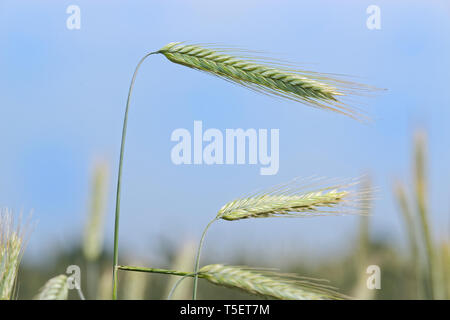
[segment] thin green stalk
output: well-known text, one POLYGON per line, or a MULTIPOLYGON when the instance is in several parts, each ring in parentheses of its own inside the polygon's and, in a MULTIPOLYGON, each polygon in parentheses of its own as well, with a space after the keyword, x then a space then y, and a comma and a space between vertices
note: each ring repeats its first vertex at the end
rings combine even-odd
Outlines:
POLYGON ((177 280, 171 289, 168 295, 167 300, 171 300, 174 293, 179 284, 188 277, 191 277, 195 275, 195 273, 189 273, 177 280))
POLYGON ((200 241, 196 258, 194 273, 193 295, 193 300, 196 300, 197 295, 198 277, 200 258, 201 252, 204 240, 207 232, 209 228, 218 218, 216 217, 208 223, 208 224, 204 230, 201 238, 200 241))
POLYGON ((141 65, 146 58, 153 54, 158 52, 151 52, 146 55, 141 59, 137 65, 133 75, 129 89, 126 106, 123 125, 120 155, 118 174, 117 186, 116 199, 115 216, 114 239, 113 264, 113 300, 117 300, 117 281, 118 253, 118 246, 119 226, 120 204, 121 181, 123 162, 123 158, 124 154, 127 125, 129 106, 131 95, 134 85, 138 71, 141 65))
POLYGON ((182 276, 188 276, 192 273, 188 272, 184 272, 175 270, 162 269, 156 268, 134 267, 136 266, 117 266, 118 271, 119 270, 130 271, 139 272, 154 273, 171 275, 182 276))
POLYGON ((177 280, 173 287, 171 289, 168 295, 168 299, 169 301, 172 297, 176 289, 181 282, 188 277, 193 277, 196 273, 178 271, 176 270, 172 270, 153 268, 136 267, 132 266, 118 266, 119 271, 120 270, 137 272, 152 273, 163 274, 170 275, 181 276, 181 278, 177 280))

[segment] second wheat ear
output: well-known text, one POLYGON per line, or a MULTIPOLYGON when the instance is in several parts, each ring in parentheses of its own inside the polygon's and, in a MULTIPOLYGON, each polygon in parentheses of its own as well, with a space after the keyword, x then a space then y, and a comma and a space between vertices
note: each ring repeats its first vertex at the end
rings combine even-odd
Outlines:
POLYGON ((295 217, 326 216, 352 214, 360 214, 360 209, 367 209, 367 201, 371 193, 369 188, 357 191, 354 187, 361 182, 357 179, 351 181, 338 183, 321 179, 303 180, 295 179, 289 182, 258 193, 242 197, 229 202, 222 207, 214 219, 205 227, 200 240, 194 268, 194 278, 193 299, 196 299, 199 274, 200 262, 201 253, 206 234, 212 224, 218 220, 235 221, 245 219, 260 218, 283 217, 295 217))
POLYGON ((159 50, 147 54, 140 60, 134 72, 129 89, 126 105, 123 124, 117 184, 115 215, 113 265, 113 299, 117 299, 118 249, 120 210, 121 181, 127 128, 128 114, 132 92, 138 71, 145 59, 154 54, 161 54, 173 62, 190 68, 205 72, 259 92, 300 102, 307 105, 343 114, 360 121, 365 118, 363 114, 343 102, 343 98, 373 89, 370 87, 351 82, 343 81, 333 76, 309 71, 290 69, 279 67, 274 63, 272 64, 263 62, 270 60, 246 58, 228 54, 223 50, 214 49, 196 45, 188 45, 177 42, 168 44, 159 50))

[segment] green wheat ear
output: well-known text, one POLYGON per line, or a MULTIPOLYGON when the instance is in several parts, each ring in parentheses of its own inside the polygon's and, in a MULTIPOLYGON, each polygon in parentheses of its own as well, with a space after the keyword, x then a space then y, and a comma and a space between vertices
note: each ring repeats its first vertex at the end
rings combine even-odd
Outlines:
MULTIPOLYGON (((279 185, 271 189, 267 190, 248 196, 236 199, 224 205, 219 211, 216 217, 207 225, 202 234, 198 248, 195 266, 194 267, 194 274, 198 273, 201 252, 206 233, 212 224, 219 219, 231 221, 253 218, 286 217, 300 217, 333 215, 352 214, 361 214, 361 209, 367 209, 368 204, 367 200, 371 197, 371 187, 355 190, 355 186, 361 182, 357 179, 347 182, 339 182, 317 178, 315 179, 295 179, 288 183, 279 185)), ((194 276, 194 282, 193 299, 195 300, 199 276, 194 276)))
POLYGON ((175 41, 165 46, 157 52, 162 54, 172 62, 214 75, 256 91, 301 102, 307 105, 340 113, 359 120, 368 119, 363 113, 349 106, 342 100, 345 96, 358 94, 367 91, 378 90, 372 87, 339 79, 334 76, 301 70, 289 69, 276 65, 276 63, 270 64, 270 59, 247 58, 225 54, 221 49, 211 49, 196 45, 185 45, 175 41))
POLYGON ((59 275, 47 281, 45 285, 41 288, 39 294, 33 299, 38 300, 67 300, 68 296, 68 285, 67 281, 68 279, 66 275, 59 275))
POLYGON ((0 210, 0 300, 9 300, 14 298, 14 291, 20 262, 23 254, 24 242, 23 232, 20 230, 19 226, 15 227, 14 220, 11 212, 7 210, 0 210))
POLYGON ((356 208, 366 206, 364 202, 369 195, 369 189, 358 190, 354 190, 354 186, 360 182, 357 180, 347 183, 332 183, 324 181, 313 181, 308 184, 300 183, 296 179, 286 184, 249 196, 236 199, 224 205, 218 212, 216 219, 221 219, 231 221, 252 218, 283 217, 299 217, 343 214, 360 213, 356 208))
POLYGON ((249 293, 265 297, 284 300, 341 300, 349 298, 337 292, 334 288, 323 284, 316 280, 310 279, 306 279, 290 274, 284 274, 272 271, 262 270, 239 266, 227 266, 219 264, 208 265, 200 269, 199 276, 216 285, 239 289, 249 293))

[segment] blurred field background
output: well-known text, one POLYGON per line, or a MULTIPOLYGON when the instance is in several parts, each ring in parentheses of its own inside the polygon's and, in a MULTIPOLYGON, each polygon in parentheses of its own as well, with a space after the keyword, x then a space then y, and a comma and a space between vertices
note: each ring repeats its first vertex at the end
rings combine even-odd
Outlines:
MULTIPOLYGON (((401 217, 406 238, 402 239, 405 247, 371 233, 372 210, 361 212, 357 228, 348 236, 352 244, 335 255, 313 259, 302 254, 274 263, 283 271, 316 278, 327 279, 343 293, 358 299, 450 299, 450 244, 448 236, 435 238, 430 224, 426 165, 427 161, 425 132, 418 130, 415 135, 411 166, 412 171, 411 182, 396 181, 391 188, 399 208, 393 213, 401 217), (382 286, 380 290, 369 290, 367 284, 370 273, 366 270, 369 265, 380 266, 382 286)), ((61 249, 51 254, 49 259, 39 264, 24 262, 19 271, 18 297, 29 300, 34 297, 39 287, 49 278, 64 271, 67 266, 76 264, 83 270, 82 287, 88 299, 111 299, 111 262, 112 256, 108 248, 104 248, 103 237, 104 228, 108 165, 101 163, 96 165, 93 171, 88 213, 85 222, 84 235, 80 236, 81 241, 73 243, 72 247, 61 249)), ((166 299, 177 277, 128 272, 122 272, 120 276, 121 289, 118 295, 123 299, 166 299)), ((192 270, 197 244, 193 239, 185 239, 179 244, 160 238, 160 258, 157 262, 157 267, 175 270, 192 270)), ((238 247, 227 262, 228 264, 267 267, 273 267, 274 262, 264 256, 265 252, 250 252, 238 247)), ((217 287, 210 284, 202 283, 199 298, 210 299, 247 299, 255 297, 231 290, 217 287)), ((156 262, 138 257, 130 250, 122 260, 129 261, 130 265, 155 267, 156 262)), ((186 279, 176 292, 173 299, 190 299, 192 290, 192 279, 186 279)), ((362 183, 364 188, 371 187, 370 177, 366 176, 362 183)), ((215 257, 211 254, 205 258, 206 263, 215 263, 215 257)), ((73 289, 72 298, 78 298, 73 289)))
MULTIPOLYGON (((110 298, 114 197, 120 136, 126 93, 134 66, 142 55, 171 41, 216 42, 267 52, 271 55, 304 64, 306 69, 358 76, 356 80, 389 90, 363 103, 375 121, 367 126, 326 112, 279 101, 223 83, 211 77, 169 64, 157 57, 146 62, 139 75, 131 108, 123 188, 120 259, 125 264, 192 270, 194 249, 204 226, 224 203, 238 196, 300 176, 354 177, 368 171, 371 185, 377 188, 369 218, 352 216, 306 219, 275 219, 214 225, 208 235, 202 263, 223 263, 276 268, 306 276, 327 279, 342 292, 360 298, 389 299, 450 298, 450 261, 449 140, 450 95, 447 89, 450 47, 448 34, 450 7, 446 1, 379 1, 382 19, 381 30, 368 30, 365 24, 370 1, 347 1, 345 6, 331 1, 300 2, 250 1, 243 2, 161 1, 76 1, 81 9, 81 30, 66 30, 66 9, 73 2, 0 1, 0 91, 2 99, 0 117, 4 134, 0 141, 0 205, 26 217, 32 211, 33 227, 28 236, 24 258, 19 271, 17 294, 19 299, 32 298, 49 278, 64 273, 69 264, 82 267, 82 287, 87 298, 110 298), (280 128, 280 172, 274 176, 260 176, 258 166, 175 166, 170 160, 170 134, 176 128, 192 129, 193 120, 202 120, 206 128, 280 128), (382 290, 365 290, 367 265, 378 265, 381 269, 382 290)), ((174 279, 159 275, 120 273, 120 298, 165 298, 174 279)), ((199 298, 246 298, 251 297, 200 282, 199 298)), ((188 298, 191 292, 187 279, 175 297, 188 298)), ((73 289, 69 297, 78 298, 73 289)))

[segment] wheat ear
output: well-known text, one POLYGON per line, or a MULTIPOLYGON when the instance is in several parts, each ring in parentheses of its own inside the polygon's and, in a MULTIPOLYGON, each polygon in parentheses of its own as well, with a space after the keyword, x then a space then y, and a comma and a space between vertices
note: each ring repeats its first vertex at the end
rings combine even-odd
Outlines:
POLYGON ((45 285, 41 289, 38 295, 33 299, 38 300, 67 300, 68 294, 68 279, 66 275, 59 275, 47 281, 45 285))
POLYGON ((298 217, 339 214, 358 213, 357 207, 365 206, 363 200, 365 200, 369 194, 367 190, 356 191, 351 188, 360 182, 357 180, 344 184, 329 184, 318 181, 309 185, 302 185, 298 186, 297 180, 294 181, 273 189, 264 191, 250 196, 237 199, 225 204, 219 211, 216 218, 231 221, 252 218, 283 217, 298 217))
POLYGON ((193 299, 196 299, 198 283, 198 275, 201 253, 206 234, 211 225, 217 220, 221 219, 231 221, 252 218, 285 217, 302 217, 328 215, 351 214, 361 214, 362 210, 367 210, 368 200, 371 194, 370 188, 361 188, 359 191, 354 188, 359 182, 358 178, 346 183, 334 183, 321 179, 306 179, 308 183, 297 178, 288 183, 248 196, 234 200, 224 205, 219 211, 216 217, 207 225, 202 234, 197 252, 196 261, 194 268, 194 276, 193 299))
POLYGON ((22 233, 19 228, 15 228, 12 213, 8 210, 0 211, 0 300, 12 300, 15 287, 19 266, 23 251, 24 242, 22 233))
POLYGON ((426 260, 426 278, 431 299, 438 299, 439 294, 438 289, 439 285, 436 281, 435 276, 436 271, 434 247, 432 232, 429 215, 427 188, 426 162, 427 158, 426 151, 426 134, 422 131, 417 131, 414 140, 414 153, 415 193, 417 204, 417 210, 419 214, 419 228, 423 235, 421 238, 427 259, 426 260))
POLYGON ((262 59, 242 57, 227 54, 221 49, 212 49, 196 45, 186 45, 179 42, 175 42, 167 45, 157 52, 166 56, 172 62, 198 70, 206 72, 256 91, 289 99, 303 103, 307 105, 337 112, 359 120, 363 119, 365 115, 345 104, 342 100, 343 96, 376 89, 364 85, 342 80, 332 76, 314 72, 284 68, 274 63, 271 64, 269 59, 262 59))
POLYGON ((252 269, 247 267, 233 266, 227 266, 219 264, 213 264, 201 268, 199 272, 199 277, 217 285, 232 288, 237 288, 249 293, 271 298, 286 300, 327 300, 331 299, 340 300, 347 298, 345 296, 338 293, 333 288, 311 279, 303 279, 291 274, 284 274, 271 271, 252 269))

